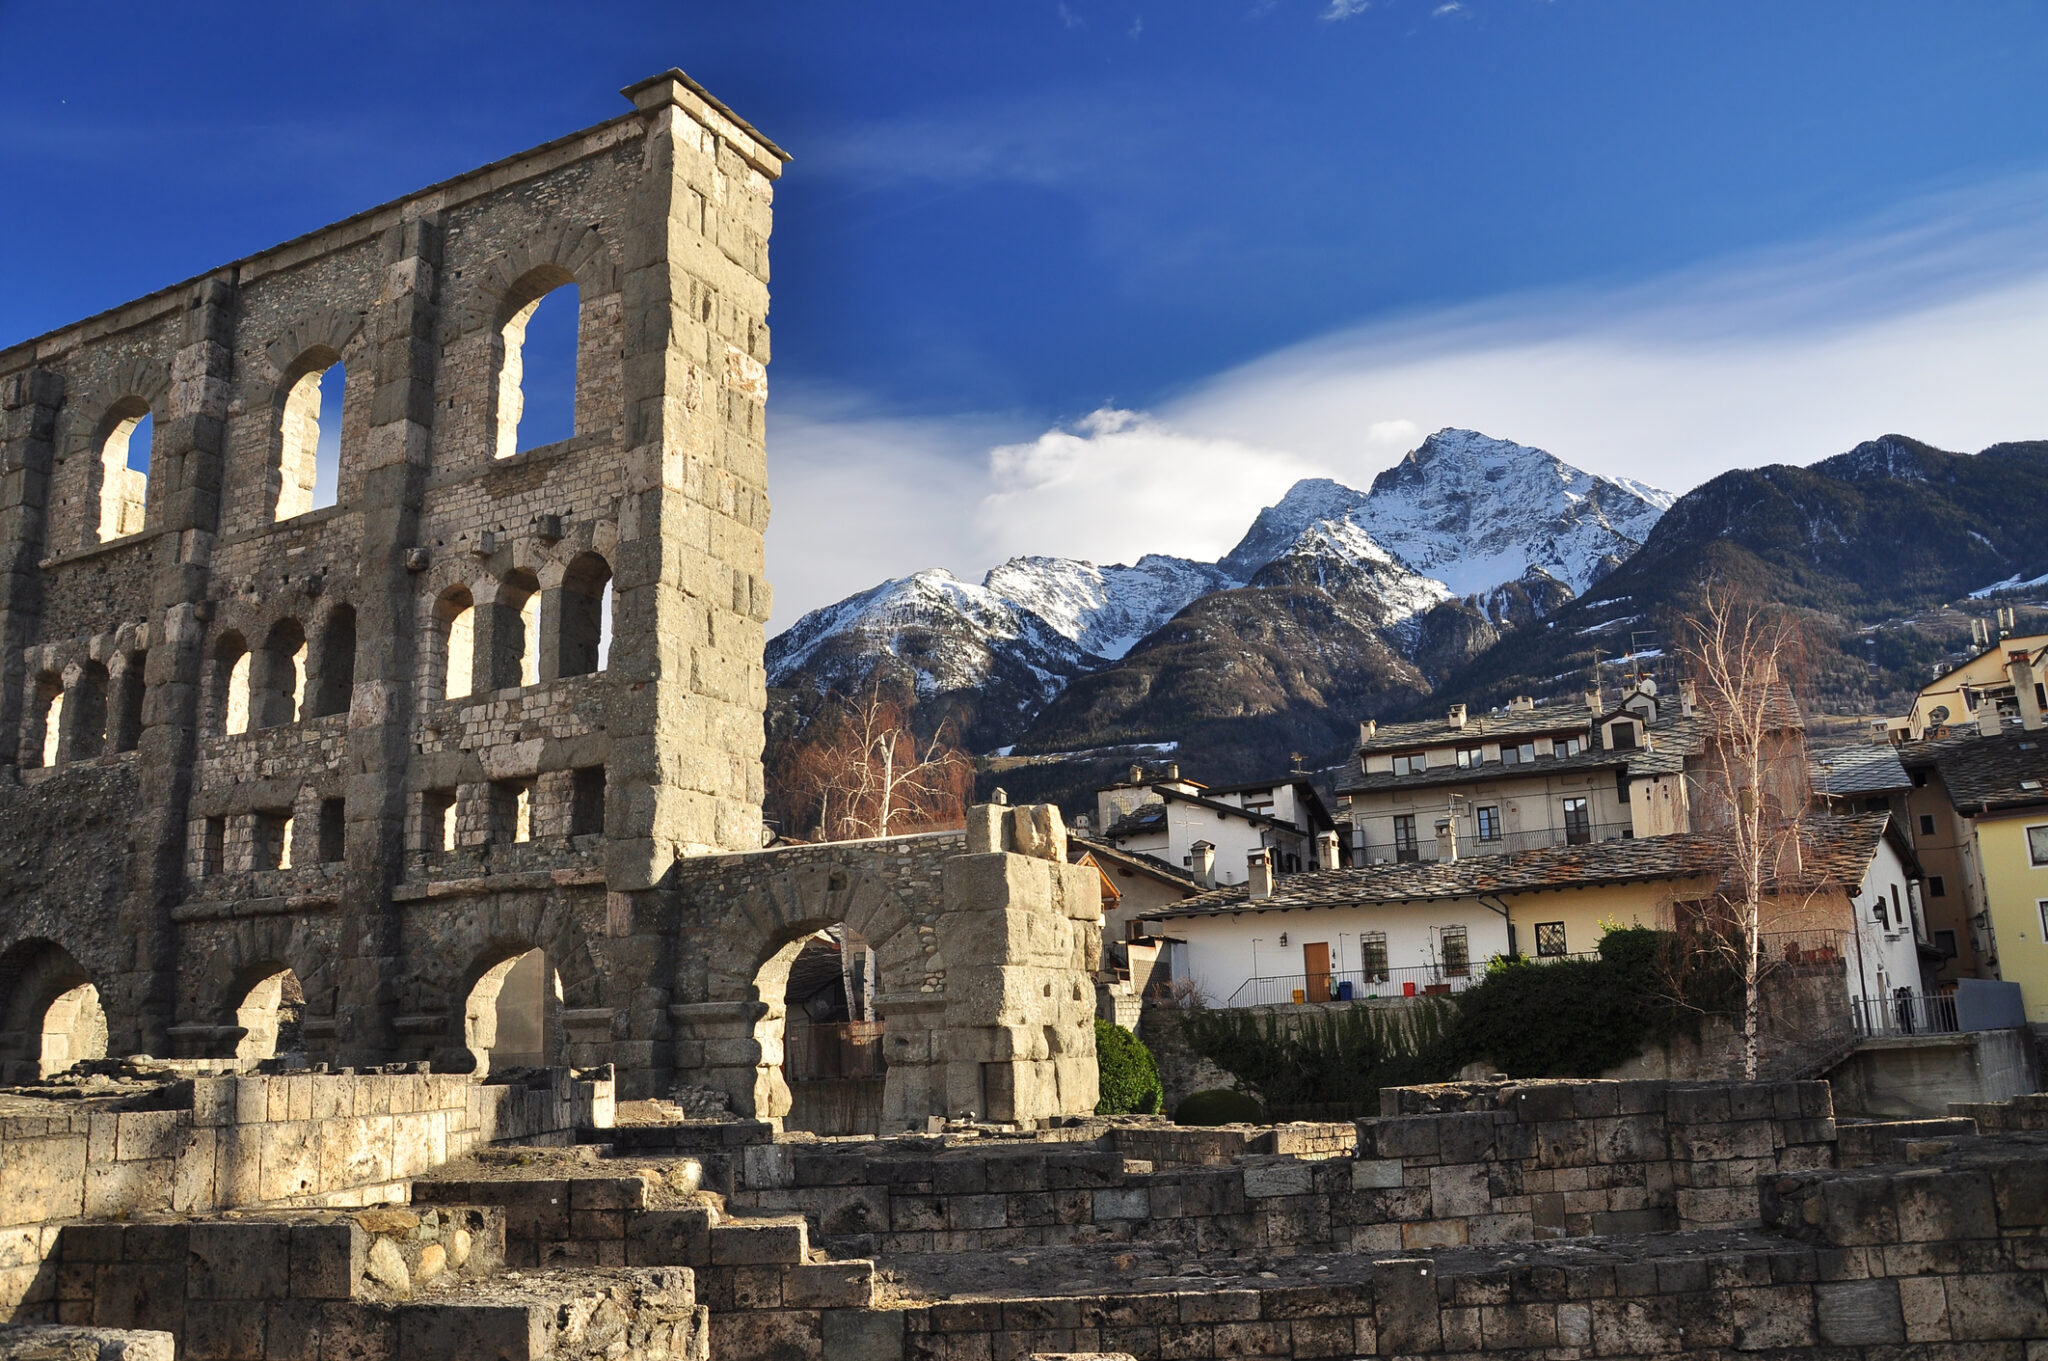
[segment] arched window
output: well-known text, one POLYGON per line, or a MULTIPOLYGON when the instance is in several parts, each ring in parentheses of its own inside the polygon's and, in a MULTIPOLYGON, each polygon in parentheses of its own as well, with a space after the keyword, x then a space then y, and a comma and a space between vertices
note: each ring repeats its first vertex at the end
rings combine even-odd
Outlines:
POLYGON ((133 751, 137 748, 142 730, 146 692, 146 651, 139 650, 125 654, 120 660, 113 677, 109 733, 115 752, 133 751))
POLYGON ((575 435, 575 394, 581 294, 565 270, 551 268, 530 274, 508 299, 512 306, 497 336, 498 380, 496 391, 495 454, 501 458, 575 435))
POLYGON ((270 727, 296 722, 303 709, 306 674, 305 662, 307 646, 303 628, 296 620, 286 619, 274 624, 265 641, 260 674, 252 676, 253 711, 251 721, 254 727, 270 727))
POLYGON ((78 676, 67 694, 63 722, 65 729, 61 754, 62 761, 77 761, 97 758, 106 748, 108 673, 104 664, 89 660, 81 666, 78 676))
POLYGON ((153 437, 153 420, 148 404, 138 397, 128 397, 115 404, 108 415, 100 438, 99 515, 94 541, 104 543, 139 532, 143 528, 153 437))
POLYGON ((345 367, 331 349, 320 348, 308 353, 300 362, 306 367, 288 386, 283 410, 279 470, 280 478, 274 513, 281 521, 335 503, 337 496, 340 442, 345 383, 345 367))
POLYGON ((27 727, 24 756, 24 765, 48 768, 58 764, 65 698, 61 678, 55 672, 44 672, 36 680, 33 706, 27 727))
POLYGON ((560 1016, 564 991, 560 976, 542 950, 534 949, 498 963, 482 975, 472 989, 465 1008, 465 1041, 476 1060, 476 1076, 520 1067, 544 1067, 554 1062, 561 1049, 560 1016))
POLYGON ((216 731, 226 735, 235 735, 247 732, 250 725, 250 681, 251 659, 246 645, 240 633, 223 634, 216 646, 214 671, 216 715, 216 731))
POLYGON ((276 966, 258 966, 257 973, 269 973, 248 988, 236 1010, 236 1024, 246 1032, 237 1043, 235 1058, 245 1061, 258 1061, 304 1050, 301 1022, 305 1004, 304 992, 296 974, 288 968, 267 972, 276 966))
POLYGON ((338 605, 329 612, 320 635, 317 657, 313 664, 306 716, 315 718, 347 712, 353 691, 356 642, 356 620, 352 606, 338 605))
POLYGON ((596 553, 582 553, 571 562, 559 593, 559 616, 556 633, 557 675, 574 676, 602 671, 607 663, 611 629, 612 575, 608 563, 596 553))
POLYGON ((46 940, 29 940, 0 952, 0 1082, 15 1083, 50 1077, 82 1061, 105 1057, 108 1049, 108 1021, 91 978, 68 951, 46 940))
POLYGON ((540 600, 538 582, 534 574, 521 568, 508 575, 500 584, 492 615, 491 657, 487 688, 494 689, 534 685, 539 680, 540 600))
POLYGON ((436 601, 433 621, 435 637, 426 652, 427 675, 424 681, 424 692, 427 698, 461 699, 473 693, 475 645, 475 613, 472 596, 466 587, 457 586, 449 589, 436 601))

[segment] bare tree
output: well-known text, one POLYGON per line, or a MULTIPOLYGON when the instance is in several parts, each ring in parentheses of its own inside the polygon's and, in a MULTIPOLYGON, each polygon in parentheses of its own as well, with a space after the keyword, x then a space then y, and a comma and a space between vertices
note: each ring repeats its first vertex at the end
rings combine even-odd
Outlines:
POLYGON ((1802 833, 1810 798, 1803 735, 1786 675, 1797 652, 1798 634, 1790 619, 1740 600, 1719 584, 1707 584, 1698 611, 1684 621, 1689 639, 1682 652, 1696 689, 1704 731, 1700 757, 1690 777, 1695 829, 1723 838, 1719 883, 1685 931, 1689 953, 1729 968, 1741 986, 1744 1077, 1754 1079, 1758 1068, 1761 981, 1767 968, 1761 949, 1767 914, 1778 915, 1786 886, 1807 878, 1801 871, 1802 833))
POLYGON ((926 739, 916 735, 903 703, 893 698, 878 673, 854 696, 833 695, 785 762, 782 777, 785 802, 824 837, 837 840, 884 836, 918 828, 959 824, 972 787, 972 763, 954 741, 950 723, 943 723, 926 739))

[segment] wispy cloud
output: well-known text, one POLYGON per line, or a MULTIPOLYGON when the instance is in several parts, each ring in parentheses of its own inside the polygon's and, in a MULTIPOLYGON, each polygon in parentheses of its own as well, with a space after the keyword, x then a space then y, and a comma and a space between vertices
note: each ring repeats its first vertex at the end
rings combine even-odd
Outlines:
POLYGON ((1467 11, 1461 0, 1448 0, 1448 3, 1444 3, 1437 6, 1432 10, 1432 17, 1442 18, 1458 15, 1467 11))
POLYGON ((1339 21, 1363 12, 1371 7, 1371 0, 1329 0, 1320 17, 1327 21, 1339 21))
POLYGON ((1230 548, 1256 511, 1301 476, 1327 475, 1361 486, 1435 429, 1456 424, 1542 446, 1583 467, 1683 490, 1732 467, 1817 460, 1892 430, 1964 451, 2007 439, 2048 436, 2048 385, 2039 380, 2039 358, 2048 347, 2048 176, 1967 189, 1913 203, 1851 235, 1634 282, 1502 297, 1480 305, 1418 313, 1307 340, 1208 380, 1147 411, 1104 410, 1035 434, 980 416, 895 421, 846 410, 780 410, 771 432, 777 482, 770 565, 780 601, 774 626, 877 580, 938 563, 970 576, 1017 552, 1055 553, 1110 562, 1157 550, 1211 559, 1230 548))
POLYGON ((1085 20, 1079 16, 1063 1, 1056 6, 1057 15, 1063 26, 1070 30, 1085 27, 1085 20))

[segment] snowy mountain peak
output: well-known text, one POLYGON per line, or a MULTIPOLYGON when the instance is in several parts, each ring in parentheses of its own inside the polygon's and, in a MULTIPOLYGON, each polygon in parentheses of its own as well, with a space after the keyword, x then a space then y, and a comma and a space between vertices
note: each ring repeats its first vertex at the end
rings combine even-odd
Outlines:
POLYGON ((1121 658, 1140 640, 1194 600, 1231 582, 1218 566, 1160 554, 1147 554, 1132 565, 1097 566, 1091 562, 1040 556, 1014 558, 989 571, 983 587, 1016 606, 1031 611, 1087 653, 1110 659, 1121 658))

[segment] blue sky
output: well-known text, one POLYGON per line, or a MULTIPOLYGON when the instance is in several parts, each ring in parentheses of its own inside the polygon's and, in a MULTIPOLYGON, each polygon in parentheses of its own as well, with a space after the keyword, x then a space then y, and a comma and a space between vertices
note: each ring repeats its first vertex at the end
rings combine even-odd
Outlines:
POLYGON ((771 423, 778 618, 923 565, 975 574, 1009 552, 1215 554, 1298 474, 1364 480, 1444 423, 1542 444, 1577 464, 1681 489, 1737 463, 1808 462, 1892 428, 1956 448, 2048 432, 2048 5, 2029 3, 1742 3, 1737 0, 1393 0, 641 5, 36 6, 0 0, 0 171, 14 210, 0 215, 0 343, 34 334, 623 109, 618 86, 680 64, 794 154, 776 202, 771 423))

